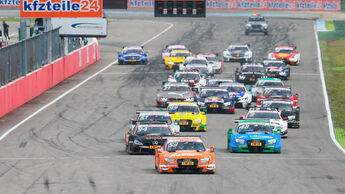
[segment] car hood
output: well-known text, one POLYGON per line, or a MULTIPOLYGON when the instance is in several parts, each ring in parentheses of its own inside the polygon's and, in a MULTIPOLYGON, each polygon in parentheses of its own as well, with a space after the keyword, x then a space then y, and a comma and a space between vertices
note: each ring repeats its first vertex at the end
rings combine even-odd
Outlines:
POLYGON ((224 99, 223 98, 215 97, 208 97, 206 98, 205 98, 204 102, 207 103, 211 102, 224 103, 224 99))
POLYGON ((172 118, 174 121, 177 120, 192 119, 196 119, 201 118, 202 115, 200 113, 198 114, 189 113, 185 112, 186 113, 175 112, 177 113, 170 114, 172 118))
POLYGON ((173 92, 165 92, 161 93, 161 96, 169 98, 182 98, 193 97, 193 93, 186 91, 188 92, 184 91, 175 91, 173 92))
POLYGON ((140 57, 143 55, 141 54, 124 54, 121 56, 126 57, 140 57))
POLYGON ((267 71, 274 72, 279 72, 283 70, 283 68, 281 67, 267 67, 265 68, 267 71))
POLYGON ((168 152, 166 156, 170 158, 177 159, 181 159, 186 158, 190 159, 191 157, 196 159, 201 158, 205 157, 203 156, 210 154, 206 152, 200 152, 192 150, 178 150, 174 152, 168 152))

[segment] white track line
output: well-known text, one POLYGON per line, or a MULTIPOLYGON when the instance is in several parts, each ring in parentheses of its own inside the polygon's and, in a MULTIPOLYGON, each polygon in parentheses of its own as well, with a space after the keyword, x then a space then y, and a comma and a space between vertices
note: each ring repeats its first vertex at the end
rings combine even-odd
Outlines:
POLYGON ((322 85, 325 102, 325 106, 327 113, 328 122, 329 128, 330 136, 335 145, 344 153, 345 153, 345 150, 339 143, 336 139, 334 131, 333 121, 332 120, 330 108, 328 95, 327 92, 325 79, 323 70, 323 66, 322 61, 320 47, 318 37, 316 23, 314 26, 315 39, 316 37, 317 50, 319 65, 320 76, 322 85))
MULTIPOLYGON (((89 77, 75 86, 64 93, 52 101, 45 105, 29 116, 11 128, 2 135, 0 137, 0 142, 12 132, 27 121, 29 120, 48 107, 64 97, 65 96, 81 86, 91 79, 95 77, 116 63, 117 63, 117 60, 115 60, 105 67, 99 71, 89 77)), ((164 33, 173 27, 173 24, 171 23, 166 23, 170 25, 165 29, 150 39, 141 44, 141 46, 143 46, 148 43, 157 38, 164 33)))

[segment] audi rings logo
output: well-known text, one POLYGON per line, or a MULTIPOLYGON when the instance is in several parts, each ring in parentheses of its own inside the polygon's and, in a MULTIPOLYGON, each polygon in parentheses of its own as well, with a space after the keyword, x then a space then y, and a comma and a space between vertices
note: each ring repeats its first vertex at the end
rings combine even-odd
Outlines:
POLYGON ((158 145, 158 141, 153 141, 152 144, 154 145, 158 145))

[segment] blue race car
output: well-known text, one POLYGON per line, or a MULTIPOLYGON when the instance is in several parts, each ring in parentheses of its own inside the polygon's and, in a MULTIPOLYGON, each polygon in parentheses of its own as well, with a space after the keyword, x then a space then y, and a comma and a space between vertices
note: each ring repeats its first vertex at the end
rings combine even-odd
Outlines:
POLYGON ((231 152, 262 152, 281 153, 281 136, 276 133, 278 132, 273 132, 272 127, 268 121, 252 120, 243 120, 239 121, 236 129, 229 128, 228 135, 227 149, 231 152))
POLYGON ((263 61, 264 67, 268 75, 268 77, 275 78, 279 78, 283 80, 288 80, 290 76, 290 65, 286 65, 283 60, 277 59, 267 59, 263 61))
POLYGON ((207 112, 221 112, 234 114, 235 112, 235 108, 234 99, 229 94, 226 89, 227 88, 215 87, 205 87, 201 88, 200 93, 195 99, 201 110, 207 109, 207 112))
POLYGON ((129 46, 127 47, 123 47, 122 51, 118 53, 118 63, 119 65, 126 64, 146 64, 148 63, 148 59, 147 52, 145 52, 141 46, 129 46))
POLYGON ((234 97, 236 107, 241 107, 245 108, 249 106, 251 104, 252 100, 252 96, 251 92, 247 91, 247 90, 243 83, 224 83, 220 84, 220 87, 225 87, 229 93, 229 95, 234 97))

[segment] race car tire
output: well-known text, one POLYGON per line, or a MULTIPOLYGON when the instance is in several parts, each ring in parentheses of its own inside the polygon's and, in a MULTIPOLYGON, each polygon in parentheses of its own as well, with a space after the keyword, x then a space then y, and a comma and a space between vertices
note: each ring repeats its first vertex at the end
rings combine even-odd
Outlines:
POLYGON ((249 35, 249 32, 245 31, 245 35, 249 35))
POLYGON ((130 149, 130 145, 126 145, 126 152, 131 155, 132 153, 132 151, 130 149))
POLYGON ((123 63, 119 61, 118 60, 118 65, 123 65, 123 63))

